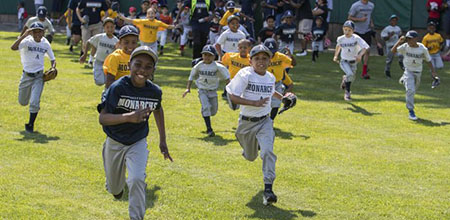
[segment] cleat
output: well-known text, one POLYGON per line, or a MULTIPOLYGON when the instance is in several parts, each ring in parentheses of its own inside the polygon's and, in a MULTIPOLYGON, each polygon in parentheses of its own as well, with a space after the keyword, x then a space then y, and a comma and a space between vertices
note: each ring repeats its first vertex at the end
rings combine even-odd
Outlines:
POLYGON ((345 91, 344 100, 347 101, 352 101, 351 94, 351 92, 345 91))
POLYGON ((263 194, 263 204, 266 205, 266 206, 277 202, 277 197, 272 190, 265 190, 263 194))
POLYGON ((34 131, 34 125, 30 124, 25 124, 25 128, 26 132, 33 133, 34 131))
POLYGON ((212 130, 208 131, 207 130, 208 137, 214 137, 215 135, 214 131, 212 130))
POLYGON ((414 110, 409 110, 409 119, 414 121, 418 120, 418 119, 415 114, 414 110))
POLYGON ((123 189, 119 194, 115 195, 113 195, 115 199, 119 200, 120 199, 122 198, 123 194, 123 189))

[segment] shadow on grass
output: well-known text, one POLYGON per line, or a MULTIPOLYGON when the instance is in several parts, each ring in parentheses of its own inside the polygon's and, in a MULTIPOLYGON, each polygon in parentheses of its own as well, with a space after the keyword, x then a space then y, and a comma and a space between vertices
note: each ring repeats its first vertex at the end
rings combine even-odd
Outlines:
POLYGON ((245 205, 255 211, 252 215, 247 216, 248 218, 269 219, 279 219, 288 220, 295 219, 299 218, 298 213, 303 217, 313 217, 317 215, 314 211, 306 210, 285 210, 277 207, 273 205, 265 206, 263 204, 263 192, 262 190, 256 194, 251 200, 245 205))
POLYGON ((294 135, 293 133, 286 131, 280 130, 282 129, 276 128, 274 127, 275 136, 278 138, 287 139, 291 140, 292 139, 295 137, 300 137, 304 139, 304 140, 308 140, 310 137, 311 136, 303 135, 294 135))
MULTIPOLYGON (((214 145, 219 146, 224 146, 228 144, 229 143, 236 141, 237 140, 231 139, 225 139, 221 136, 217 134, 213 137, 209 137, 205 136, 206 137, 199 138, 197 139, 202 140, 208 142, 212 142, 214 145)), ((207 133, 205 132, 204 132, 205 134, 207 133)))
POLYGON ((431 127, 439 127, 443 126, 450 125, 450 122, 434 122, 432 121, 427 119, 419 118, 416 122, 416 123, 431 127))
POLYGON ((359 113, 366 116, 370 116, 382 114, 380 113, 372 113, 363 108, 352 103, 348 103, 354 108, 352 108, 349 107, 345 109, 351 111, 355 113, 359 113))
MULTIPOLYGON (((153 208, 155 203, 158 199, 158 197, 156 194, 156 192, 160 190, 162 188, 160 186, 156 185, 151 188, 147 188, 146 191, 146 209, 153 208)), ((129 189, 127 185, 125 185, 123 194, 122 198, 116 201, 123 201, 121 202, 129 201, 129 189)))
POLYGON ((23 137, 19 139, 17 139, 15 140, 22 141, 33 141, 34 143, 38 143, 45 144, 51 141, 59 140, 60 138, 57 136, 48 136, 39 132, 35 132, 31 133, 25 131, 21 131, 20 134, 24 136, 23 137))

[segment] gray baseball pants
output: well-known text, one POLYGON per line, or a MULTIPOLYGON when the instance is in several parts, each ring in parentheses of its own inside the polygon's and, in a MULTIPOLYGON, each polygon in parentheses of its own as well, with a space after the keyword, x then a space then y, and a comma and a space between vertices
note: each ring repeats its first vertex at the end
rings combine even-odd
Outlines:
POLYGON ((212 90, 198 89, 198 96, 200 100, 201 104, 201 112, 203 117, 215 116, 218 110, 218 105, 217 92, 216 90, 212 90))
POLYGON ((254 161, 258 157, 258 152, 260 149, 260 155, 262 162, 263 180, 265 184, 273 184, 276 176, 275 173, 275 165, 277 158, 273 151, 274 142, 275 134, 273 128, 273 122, 269 116, 257 122, 253 122, 241 119, 243 118, 240 115, 238 127, 236 130, 235 135, 240 144, 243 149, 243 153, 242 154, 244 158, 250 161, 254 161))
MULTIPOLYGON (((391 52, 392 46, 390 47, 386 47, 386 60, 385 71, 390 71, 391 67, 391 65, 396 54, 395 54, 391 52)), ((403 60, 403 55, 399 54, 398 56, 399 62, 402 62, 403 60)))
POLYGON ((29 109, 30 113, 35 113, 39 112, 40 106, 40 99, 43 89, 44 85, 43 78, 43 71, 37 72, 35 76, 31 76, 24 72, 23 73, 19 85, 19 90, 18 101, 20 105, 25 106, 29 104, 29 109))
POLYGON ((101 86, 105 84, 105 74, 103 70, 103 65, 104 61, 99 61, 95 60, 94 62, 93 69, 94 81, 96 85, 101 86))
POLYGON ((406 70, 405 71, 403 75, 400 80, 404 84, 406 91, 406 106, 408 110, 413 110, 414 108, 414 96, 420 84, 421 76, 421 72, 414 72, 406 70))
POLYGON ((129 213, 130 219, 143 219, 146 208, 146 185, 145 181, 146 175, 146 168, 148 156, 146 137, 131 145, 124 145, 108 137, 107 137, 103 146, 103 159, 106 178, 106 185, 108 192, 114 195, 119 194, 124 188, 126 180, 129 190, 129 213), (128 169, 128 177, 125 181, 125 170, 128 169))
POLYGON ((343 71, 344 71, 345 75, 345 81, 348 82, 352 82, 355 80, 355 76, 357 68, 357 64, 356 61, 341 60, 340 62, 340 66, 343 71))

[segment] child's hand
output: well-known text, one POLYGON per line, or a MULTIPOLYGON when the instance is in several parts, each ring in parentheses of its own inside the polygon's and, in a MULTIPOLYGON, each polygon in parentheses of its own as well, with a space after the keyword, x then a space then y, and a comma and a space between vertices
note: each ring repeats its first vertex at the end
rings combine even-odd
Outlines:
POLYGON ((85 62, 87 57, 87 53, 84 53, 83 56, 82 55, 79 59, 80 64, 86 63, 85 62))
POLYGON ((339 61, 337 56, 334 56, 333 61, 339 64, 339 61))
POLYGON ((401 43, 405 42, 406 41, 406 37, 405 36, 401 36, 399 40, 401 43))
POLYGON ((264 107, 267 103, 269 99, 269 97, 268 97, 261 99, 257 101, 254 101, 253 106, 258 107, 264 107))
POLYGON ((182 96, 183 99, 189 92, 190 94, 190 89, 186 89, 182 96))
POLYGON ((128 121, 132 123, 141 123, 146 121, 148 116, 149 116, 151 111, 150 108, 147 108, 143 109, 139 109, 130 113, 127 113, 126 116, 128 116, 128 121))

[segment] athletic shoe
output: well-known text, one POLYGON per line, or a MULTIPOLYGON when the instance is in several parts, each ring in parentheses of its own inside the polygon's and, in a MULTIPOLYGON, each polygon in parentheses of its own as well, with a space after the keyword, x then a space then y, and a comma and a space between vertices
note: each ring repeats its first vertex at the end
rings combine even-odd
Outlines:
POLYGON ((34 129, 34 125, 32 124, 25 124, 25 128, 26 132, 33 133, 34 129))
POLYGON ((71 38, 67 38, 66 41, 66 45, 69 45, 71 40, 71 38))
POLYGON ((115 199, 119 200, 120 199, 122 198, 123 194, 123 189, 119 194, 115 195, 113 195, 115 199))
POLYGON ((208 131, 207 130, 208 137, 214 137, 215 135, 214 131, 212 130, 208 131))
POLYGON ((343 75, 340 87, 342 87, 340 88, 344 90, 346 88, 345 79, 345 75, 343 75))
POLYGON ((305 50, 301 51, 303 52, 297 53, 296 52, 296 56, 306 56, 307 55, 307 51, 305 50))
POLYGON ((266 205, 273 204, 271 203, 276 203, 277 201, 277 197, 272 190, 265 190, 263 196, 263 204, 266 205))
POLYGON ((391 78, 391 76, 390 71, 387 71, 386 69, 385 74, 387 78, 391 78))
POLYGON ((418 119, 415 114, 414 110, 409 110, 409 119, 414 121, 418 120, 418 119))
POLYGON ((223 97, 221 98, 227 99, 227 93, 223 92, 221 96, 223 97))
POLYGON ((352 101, 351 94, 351 92, 345 91, 344 100, 347 101, 352 101))
POLYGON ((69 50, 71 52, 73 52, 73 45, 70 45, 69 50))

